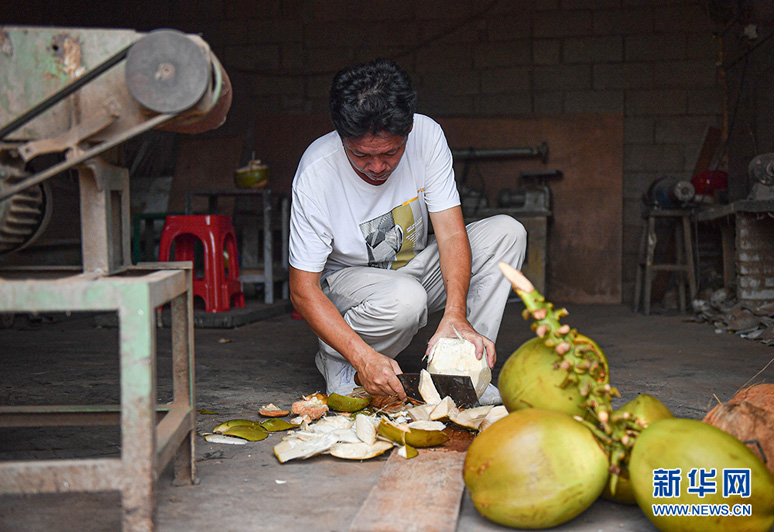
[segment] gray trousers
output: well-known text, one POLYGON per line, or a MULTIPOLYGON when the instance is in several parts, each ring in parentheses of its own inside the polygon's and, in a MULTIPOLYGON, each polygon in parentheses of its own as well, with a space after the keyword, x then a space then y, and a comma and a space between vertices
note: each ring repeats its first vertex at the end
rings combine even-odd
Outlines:
MULTIPOLYGON (((425 326, 429 314, 445 308, 446 296, 440 266, 439 250, 435 238, 431 236, 425 249, 400 270, 392 270, 368 267, 348 267, 329 274, 322 282, 323 291, 341 313, 344 319, 361 338, 381 354, 394 358, 407 347, 419 329, 425 326)), ((519 222, 507 215, 498 215, 466 225, 472 253, 472 270, 467 302, 467 318, 476 331, 495 342, 497 337, 505 305, 512 287, 498 268, 498 262, 503 261, 520 270, 525 257, 528 234, 519 222)), ((327 393, 350 393, 354 386, 354 369, 340 354, 320 339, 315 363, 327 381, 327 393)))

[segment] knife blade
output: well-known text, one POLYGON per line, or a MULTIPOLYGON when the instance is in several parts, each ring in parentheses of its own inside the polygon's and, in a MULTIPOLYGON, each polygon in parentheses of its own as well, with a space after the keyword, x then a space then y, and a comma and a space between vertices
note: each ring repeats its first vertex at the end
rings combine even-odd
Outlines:
MULTIPOLYGON (((437 374, 431 374, 432 381, 441 397, 450 396, 457 407, 468 408, 478 406, 478 398, 470 376, 437 374)), ((424 401, 419 391, 419 373, 404 373, 397 375, 403 386, 407 396, 417 400, 424 401)))

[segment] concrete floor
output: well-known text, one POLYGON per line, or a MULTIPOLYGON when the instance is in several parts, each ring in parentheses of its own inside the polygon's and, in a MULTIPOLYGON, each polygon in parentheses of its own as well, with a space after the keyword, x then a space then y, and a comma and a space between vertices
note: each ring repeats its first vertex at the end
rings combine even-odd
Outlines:
MULTIPOLYGON (((212 445, 197 437, 198 487, 172 487, 168 468, 158 482, 158 532, 323 531, 346 531, 379 476, 386 457, 355 463, 326 456, 280 465, 271 450, 281 437, 275 433, 266 440, 241 446, 212 445)), ((633 315, 628 307, 571 305, 565 322, 598 341, 609 358, 612 382, 623 396, 614 407, 644 392, 657 396, 680 417, 701 418, 717 399, 727 400, 749 380, 774 382, 774 364, 758 374, 774 357, 774 349, 730 334, 716 334, 711 324, 693 322, 683 315, 633 315)), ((197 426, 204 433, 222 421, 238 417, 257 417, 256 410, 266 402, 288 407, 298 396, 323 389, 323 381, 314 367, 315 339, 305 323, 287 315, 233 329, 196 329, 195 334, 197 408, 215 411, 218 415, 198 415, 197 426)), ((42 321, 17 320, 15 328, 0 331, 0 404, 78 404, 117 401, 117 330, 96 327, 92 316, 53 317, 42 321)), ((116 493, 0 497, 0 531, 120 531, 120 499, 116 493)), ((0 433, 0 460, 106 456, 120 453, 118 431, 113 428, 79 429, 12 429, 0 433)), ((600 500, 582 515, 556 530, 596 532, 656 530, 636 507, 621 506, 600 500)), ((517 302, 508 305, 497 345, 500 368, 510 352, 533 335, 520 315, 522 305, 517 302)), ((170 395, 170 332, 164 328, 158 333, 160 402, 170 395)), ((458 523, 458 531, 507 530, 480 517, 465 493, 458 523)), ((436 321, 432 323, 398 359, 405 371, 420 369, 419 357, 436 321)))

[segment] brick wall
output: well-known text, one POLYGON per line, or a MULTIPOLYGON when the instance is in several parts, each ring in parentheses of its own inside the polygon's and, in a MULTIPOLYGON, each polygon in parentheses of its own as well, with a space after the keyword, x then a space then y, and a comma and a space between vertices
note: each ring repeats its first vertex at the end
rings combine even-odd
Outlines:
POLYGON ((253 115, 271 113, 325 113, 328 86, 333 73, 344 66, 378 56, 394 58, 413 75, 420 97, 418 110, 437 117, 457 117, 604 112, 622 113, 625 117, 624 160, 624 224, 623 299, 631 300, 640 226, 640 197, 653 180, 666 174, 690 179, 707 127, 721 125, 724 92, 716 74, 717 43, 712 39, 713 28, 699 0, 373 0, 362 2, 347 0, 153 0, 136 0, 117 12, 78 9, 81 2, 29 2, 31 11, 5 23, 32 23, 136 28, 141 31, 166 26, 203 34, 224 64, 234 87, 234 104, 223 133, 243 134, 251 128, 253 115))
POLYGON ((774 241, 771 237, 774 233, 774 220, 766 214, 760 215, 740 213, 736 218, 736 241, 737 297, 739 301, 753 308, 774 302, 774 241))

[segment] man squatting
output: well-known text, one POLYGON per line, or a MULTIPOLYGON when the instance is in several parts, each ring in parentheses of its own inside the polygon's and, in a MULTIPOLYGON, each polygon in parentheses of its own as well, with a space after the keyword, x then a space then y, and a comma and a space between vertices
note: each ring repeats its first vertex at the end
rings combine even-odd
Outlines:
MULTIPOLYGON (((326 380, 327 393, 349 394, 355 387, 355 373, 365 390, 372 395, 406 397, 397 375, 403 372, 395 359, 434 312, 443 310, 442 318, 427 347, 427 353, 440 337, 455 337, 454 329, 475 345, 476 357, 486 356, 490 369, 496 362, 495 342, 511 286, 496 266, 500 260, 520 268, 524 259, 527 239, 525 228, 509 215, 498 215, 465 225, 454 176, 452 155, 441 127, 429 117, 415 113, 416 95, 408 74, 392 61, 377 60, 340 71, 334 78, 330 92, 330 113, 335 130, 315 140, 304 152, 293 181, 290 226, 290 296, 293 304, 320 340, 315 364, 326 380)), ((501 402, 497 388, 491 384, 479 400, 483 405, 501 402)))

